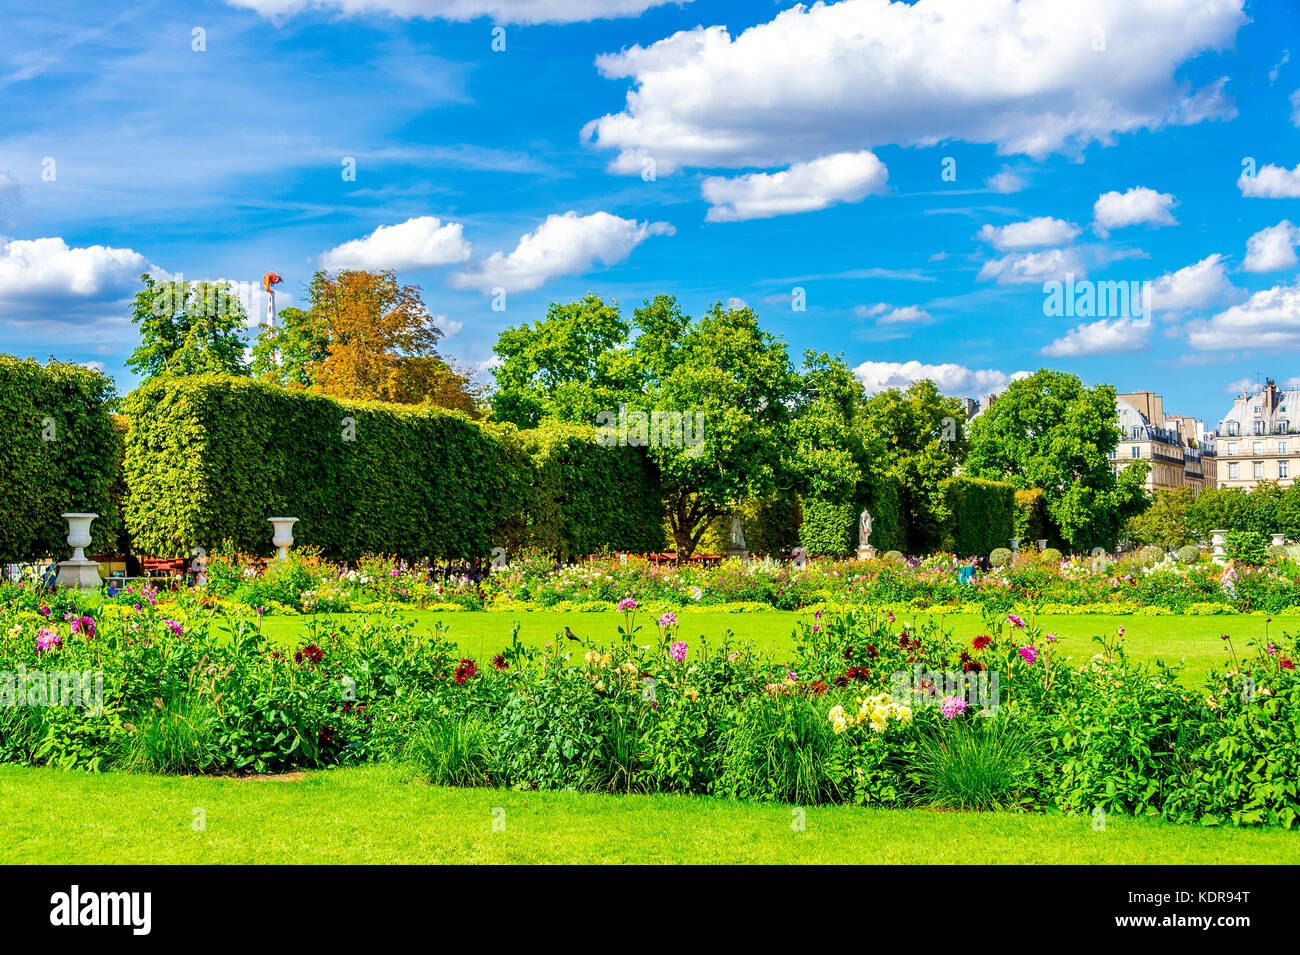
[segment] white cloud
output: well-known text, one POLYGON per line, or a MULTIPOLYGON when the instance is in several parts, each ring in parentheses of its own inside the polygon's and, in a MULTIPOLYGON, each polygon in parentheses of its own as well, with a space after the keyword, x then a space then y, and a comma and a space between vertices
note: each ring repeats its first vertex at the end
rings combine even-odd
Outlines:
POLYGON ((1090 142, 1112 143, 1114 134, 1230 114, 1219 81, 1200 94, 1174 78, 1179 66, 1205 51, 1227 49, 1246 20, 1242 0, 933 0, 918 4, 877 0, 845 0, 790 8, 734 37, 722 26, 699 27, 596 58, 603 76, 632 81, 624 110, 593 120, 583 128, 584 139, 617 152, 613 170, 640 175, 643 158, 653 157, 661 173, 681 167, 774 167, 885 144, 930 145, 952 140, 996 144, 1001 153, 1042 157, 1058 150, 1075 154, 1090 142), (1093 50, 1094 29, 1106 32, 1106 51, 1093 50))
POLYGON ((827 156, 805 163, 798 163, 783 171, 772 173, 753 173, 734 178, 710 177, 703 181, 702 194, 711 205, 706 217, 710 221, 739 221, 822 209, 837 202, 857 202, 869 195, 883 192, 888 179, 887 167, 870 151, 861 151, 827 156))
POLYGON ((1065 245, 1073 241, 1081 231, 1078 226, 1064 220, 1048 217, 1039 217, 998 227, 987 224, 983 226, 978 235, 980 239, 1003 251, 1024 249, 1052 245, 1065 245))
POLYGON ((449 339, 460 333, 464 328, 464 322, 448 319, 443 315, 439 315, 434 318, 434 325, 443 332, 444 339, 449 339))
POLYGON ((1086 266, 1075 249, 1051 249, 1035 252, 1014 253, 984 263, 977 277, 980 280, 995 279, 1000 284, 1040 283, 1052 280, 1063 280, 1068 273, 1080 279, 1086 274, 1086 266))
POLYGON ((898 307, 883 303, 870 306, 859 305, 854 308, 854 313, 863 318, 875 318, 878 325, 897 324, 923 324, 932 321, 932 316, 922 308, 913 305, 898 307))
POLYGON ((392 226, 380 226, 367 236, 344 243, 320 255, 320 264, 326 269, 355 269, 364 270, 393 269, 397 270, 426 268, 464 262, 471 256, 471 245, 463 238, 463 227, 460 223, 444 222, 435 217, 423 215, 392 226))
POLYGON ((1010 194, 1023 190, 1026 184, 1023 178, 1004 167, 1001 171, 985 180, 985 185, 994 191, 1003 194, 1010 194))
POLYGON ((854 368, 854 373, 862 382, 867 394, 873 394, 891 388, 905 388, 916 381, 928 379, 935 381, 942 394, 954 396, 980 396, 1003 391, 1011 381, 1030 375, 1028 371, 1019 371, 1009 375, 996 370, 975 370, 951 363, 932 365, 916 361, 900 362, 881 362, 867 361, 854 368))
POLYGON ((1117 191, 1110 191, 1099 196, 1094 205, 1094 229, 1102 236, 1106 236, 1110 230, 1144 223, 1156 227, 1177 224, 1170 210, 1177 202, 1172 194, 1160 193, 1146 187, 1134 187, 1121 194, 1117 191))
POLYGON ((456 287, 477 289, 489 294, 497 286, 511 292, 533 290, 556 276, 585 273, 598 261, 608 266, 625 260, 636 246, 650 236, 674 234, 674 228, 667 222, 638 222, 633 219, 624 219, 602 211, 585 216, 570 211, 562 215, 550 215, 538 229, 523 236, 511 253, 497 252, 475 266, 451 276, 450 283, 456 287))
POLYGON ((1193 347, 1203 350, 1226 350, 1236 348, 1248 348, 1259 353, 1269 349, 1300 347, 1300 286, 1281 285, 1255 293, 1246 301, 1217 314, 1207 321, 1189 323, 1188 340, 1193 347))
POLYGON ((1205 308, 1230 301, 1239 296, 1240 292, 1228 280, 1222 254, 1215 253, 1198 262, 1173 272, 1160 276, 1151 283, 1151 306, 1154 311, 1168 313, 1205 308))
MULTIPOLYGON (((253 10, 269 19, 280 19, 312 8, 339 12, 344 15, 385 14, 404 18, 441 19, 451 21, 466 21, 489 16, 498 24, 569 23, 638 15, 651 8, 663 5, 671 0, 226 0, 230 5, 253 10)), ((672 0, 687 4, 691 0, 672 0)))
POLYGON ((69 247, 60 236, 30 240, 0 241, 0 306, 6 306, 3 317, 10 317, 10 311, 71 301, 98 302, 116 301, 130 294, 139 285, 139 276, 144 273, 161 274, 143 255, 130 249, 120 249, 97 245, 88 247, 69 247))
POLYGON ((1249 237, 1247 241, 1247 255, 1242 268, 1250 272, 1263 272, 1291 268, 1298 262, 1294 246, 1300 242, 1300 230, 1286 219, 1274 226, 1263 229, 1249 237))
POLYGON ((1149 340, 1149 324, 1144 322, 1139 324, 1128 317, 1081 324, 1068 331, 1065 336, 1052 342, 1041 350, 1042 355, 1054 357, 1075 357, 1100 354, 1112 354, 1141 350, 1147 347, 1149 340))
POLYGON ((1272 198, 1300 198, 1300 163, 1292 170, 1270 164, 1258 169, 1254 176, 1248 176, 1243 172, 1237 183, 1243 197, 1272 198))

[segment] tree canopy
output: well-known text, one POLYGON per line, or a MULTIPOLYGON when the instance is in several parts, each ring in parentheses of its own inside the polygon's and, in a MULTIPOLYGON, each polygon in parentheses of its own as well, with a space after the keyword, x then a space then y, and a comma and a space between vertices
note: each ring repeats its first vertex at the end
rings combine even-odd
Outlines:
POLYGON ((147 380, 164 375, 176 376, 209 373, 245 375, 249 372, 244 361, 246 311, 228 283, 190 282, 182 280, 157 280, 146 273, 140 277, 144 285, 133 301, 132 320, 139 328, 141 342, 126 362, 126 366, 147 380))

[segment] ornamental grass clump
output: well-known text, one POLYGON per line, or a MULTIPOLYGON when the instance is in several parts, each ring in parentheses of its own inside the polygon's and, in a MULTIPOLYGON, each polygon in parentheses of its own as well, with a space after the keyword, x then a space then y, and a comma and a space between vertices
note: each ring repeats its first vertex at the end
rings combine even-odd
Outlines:
POLYGON ((918 736, 914 768, 923 801, 936 807, 980 811, 1016 809, 1033 783, 1035 763, 1035 749, 1029 736, 1004 718, 964 717, 965 706, 958 712, 954 706, 935 732, 918 736))
POLYGON ((404 758, 429 782, 436 785, 466 787, 492 785, 494 776, 489 729, 478 719, 471 716, 448 716, 433 719, 418 729, 411 737, 405 749, 404 758))

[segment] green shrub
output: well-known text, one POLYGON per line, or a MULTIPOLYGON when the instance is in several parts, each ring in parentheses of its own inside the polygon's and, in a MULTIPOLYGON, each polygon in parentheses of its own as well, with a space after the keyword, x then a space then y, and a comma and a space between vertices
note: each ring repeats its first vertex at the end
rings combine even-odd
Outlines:
POLYGON ((1059 564, 1063 557, 1062 552, 1058 549, 1049 546, 1040 553, 1040 560, 1045 563, 1054 564, 1059 564))
POLYGON ((842 557, 852 552, 856 545, 857 514, 851 504, 829 502, 817 497, 805 497, 802 502, 802 517, 799 530, 800 541, 810 557, 842 557))
POLYGON ((812 804, 843 799, 847 792, 841 743, 831 728, 820 700, 811 700, 790 694, 753 696, 743 704, 726 745, 726 769, 719 785, 720 791, 738 798, 772 800, 798 804, 812 804))
POLYGON ((999 547, 991 551, 989 557, 989 561, 992 566, 996 568, 1004 566, 1010 562, 1013 555, 1010 549, 1003 547, 999 547))
POLYGON ((923 798, 930 804, 944 808, 983 811, 1013 809, 1034 777, 1034 749, 1028 736, 1012 726, 1006 718, 981 718, 947 720, 934 735, 921 733, 917 746, 916 769, 923 798))
POLYGON ((89 554, 115 552, 121 519, 115 487, 121 469, 122 441, 110 413, 115 398, 112 380, 100 373, 78 366, 55 362, 43 366, 33 360, 0 355, 0 498, 0 562, 32 560, 47 556, 66 558, 71 551, 66 543, 67 523, 59 516, 65 512, 92 512, 100 516, 93 524, 89 554))
POLYGON ((945 480, 940 487, 944 503, 944 548, 960 557, 967 557, 984 553, 1013 535, 1016 509, 1015 490, 1012 484, 959 476, 945 480))
POLYGON ((1044 493, 1040 488, 1025 488, 1014 491, 1015 503, 1014 534, 1004 535, 1008 538, 1014 536, 1022 540, 1037 540, 1051 537, 1044 493))
POLYGON ((1179 548, 1175 552, 1175 559, 1180 563, 1184 565, 1191 565, 1196 563, 1200 557, 1200 549, 1189 544, 1179 548))
POLYGON ((1224 547, 1226 556, 1238 563, 1250 565, 1258 565, 1266 562, 1268 539, 1263 532, 1247 531, 1234 531, 1225 535, 1224 547))
POLYGON ((1155 546, 1148 546, 1141 548, 1138 552, 1138 560, 1144 565, 1152 565, 1161 562, 1165 557, 1166 553, 1163 548, 1155 546))
POLYGON ((406 760, 418 769, 423 778, 436 785, 465 787, 491 785, 493 778, 489 732, 479 719, 468 716, 444 716, 432 720, 418 729, 410 738, 404 753, 406 760))
POLYGON ((212 706, 191 696, 175 699, 168 707, 156 706, 123 742, 116 768, 132 771, 170 775, 202 773, 216 762, 215 738, 219 717, 212 706))
POLYGON ((885 559, 895 562, 901 562, 905 560, 905 556, 901 551, 895 550, 890 550, 885 553, 885 559))

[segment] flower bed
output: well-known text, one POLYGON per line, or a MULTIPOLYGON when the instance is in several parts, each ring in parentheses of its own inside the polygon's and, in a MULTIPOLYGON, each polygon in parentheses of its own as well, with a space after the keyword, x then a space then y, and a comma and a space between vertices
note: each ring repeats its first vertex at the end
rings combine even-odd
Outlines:
POLYGON ((961 642, 934 625, 908 629, 884 611, 817 614, 800 627, 792 659, 779 661, 737 645, 690 645, 680 638, 674 612, 650 623, 630 599, 608 647, 566 639, 539 649, 512 639, 488 660, 470 660, 440 632, 422 637, 397 614, 314 616, 306 642, 295 651, 278 650, 263 637, 256 616, 234 620, 234 638, 219 634, 204 613, 179 619, 147 599, 96 617, 9 605, 0 611, 0 747, 0 761, 164 773, 272 772, 375 760, 401 761, 435 783, 548 789, 706 793, 789 802, 1159 814, 1173 820, 1292 826, 1300 809, 1300 684, 1294 678, 1295 642, 1279 637, 1193 693, 1168 669, 1129 662, 1119 633, 1081 668, 1057 660, 1052 635, 1007 614, 989 615, 984 634, 961 642))

